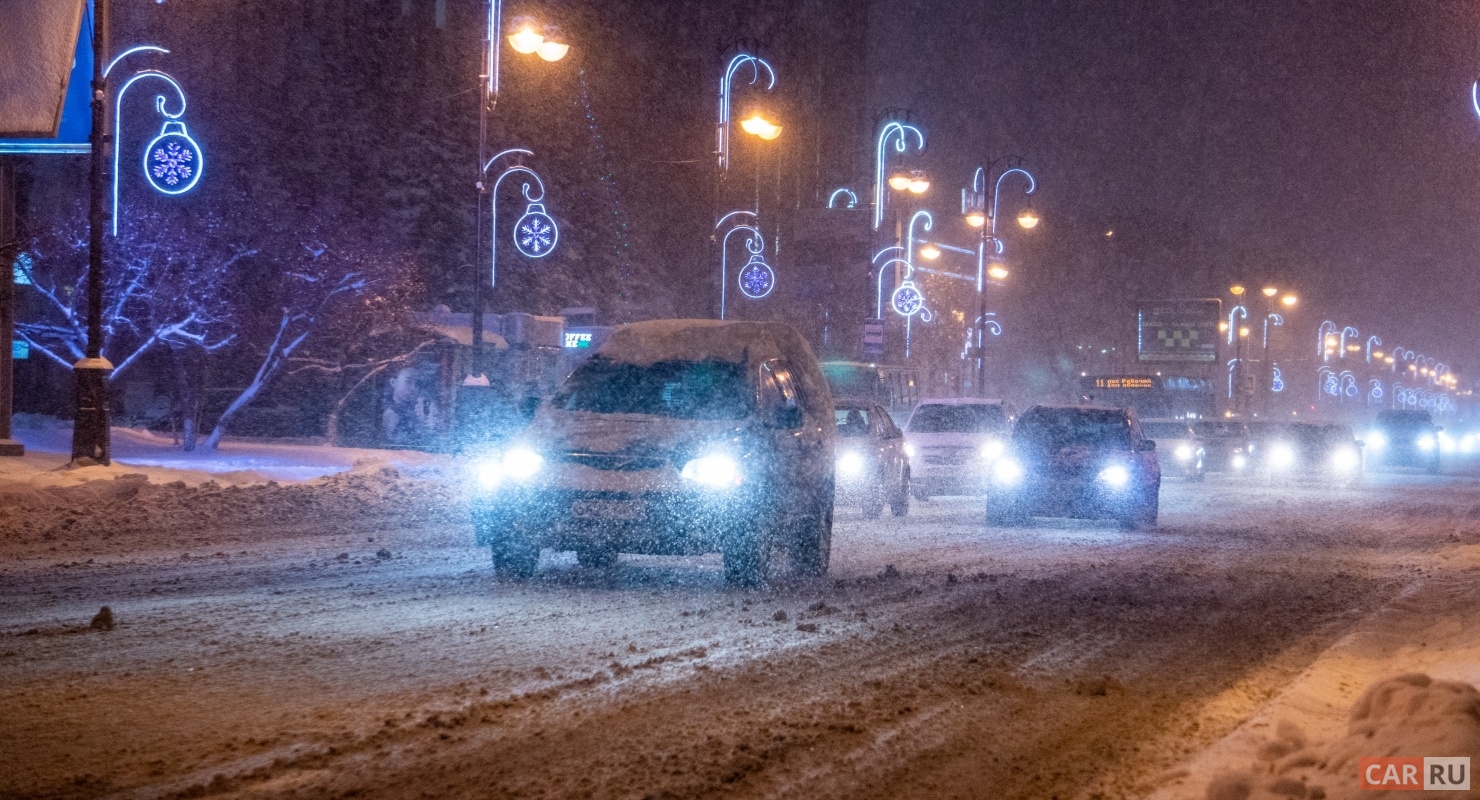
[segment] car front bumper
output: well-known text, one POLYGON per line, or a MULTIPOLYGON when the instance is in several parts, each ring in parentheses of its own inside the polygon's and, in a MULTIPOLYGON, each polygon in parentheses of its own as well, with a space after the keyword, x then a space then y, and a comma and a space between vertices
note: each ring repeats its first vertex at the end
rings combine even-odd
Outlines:
POLYGON ((517 537, 523 544, 558 549, 576 549, 595 544, 625 552, 670 555, 695 554, 718 551, 724 538, 749 529, 764 512, 754 492, 660 491, 632 492, 510 487, 477 495, 471 504, 479 546, 487 546, 500 537, 517 537))

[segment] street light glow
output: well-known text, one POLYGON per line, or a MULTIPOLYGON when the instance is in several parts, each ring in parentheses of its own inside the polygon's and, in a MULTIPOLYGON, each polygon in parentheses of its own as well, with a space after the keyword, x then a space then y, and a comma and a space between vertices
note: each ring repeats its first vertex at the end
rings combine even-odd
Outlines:
POLYGON ((1268 298, 1273 298, 1278 293, 1278 289, 1273 286, 1266 286, 1261 290, 1263 295, 1268 298))
POLYGON ((910 177, 907 187, 910 192, 917 195, 925 193, 930 188, 930 183, 923 171, 915 171, 910 177))
POLYGON ((534 54, 545 41, 545 37, 536 27, 534 20, 528 17, 519 17, 514 20, 512 25, 516 31, 507 37, 510 45, 515 51, 521 54, 534 54))
POLYGON ((568 53, 570 46, 557 40, 558 35, 553 28, 547 28, 547 34, 542 42, 538 47, 536 52, 540 58, 547 62, 555 62, 560 60, 568 53))
POLYGON ((912 181, 911 175, 904 173, 900 173, 889 176, 888 184, 891 189, 898 191, 904 191, 910 188, 912 181))
POLYGON ((987 273, 993 280, 1003 280, 1007 278, 1010 273, 1008 269, 1001 264, 994 263, 987 269, 987 273))
POLYGON ((1296 305, 1298 301, 1297 296, 1293 294, 1286 294, 1281 300, 1282 304, 1288 307, 1292 307, 1296 305))
POLYGON ((1039 223, 1040 218, 1033 209, 1028 208, 1021 211, 1017 218, 1018 224, 1025 229, 1033 229, 1039 223))
POLYGON ((966 213, 965 220, 971 227, 980 228, 985 225, 987 218, 984 212, 977 210, 966 213))
POLYGON ((928 260, 933 260, 938 259, 941 254, 939 248, 932 244, 927 243, 921 247, 919 252, 922 257, 928 260))
POLYGON ((742 130, 767 141, 773 140, 779 137, 782 127, 767 120, 761 112, 757 111, 740 123, 742 130))
POLYGON ((1247 338, 1250 333, 1250 328, 1246 326, 1240 326, 1238 332, 1239 338, 1247 338))
POLYGON ((1246 291, 1244 286, 1240 284, 1235 284, 1229 288, 1229 292, 1236 297, 1242 296, 1246 291))

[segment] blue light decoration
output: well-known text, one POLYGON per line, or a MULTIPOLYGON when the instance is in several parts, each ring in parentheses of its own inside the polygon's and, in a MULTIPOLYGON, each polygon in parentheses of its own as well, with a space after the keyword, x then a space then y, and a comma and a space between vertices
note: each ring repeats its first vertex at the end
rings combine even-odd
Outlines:
POLYGON ((1343 370, 1339 375, 1341 390, 1345 396, 1354 398, 1359 395, 1358 381, 1352 372, 1348 370, 1343 370))
POLYGON ((742 52, 732 57, 726 68, 719 87, 719 108, 717 128, 717 148, 718 168, 723 171, 728 171, 730 164, 730 148, 731 109, 733 82, 736 73, 748 65, 752 70, 751 85, 760 84, 763 72, 767 79, 764 90, 769 92, 774 89, 776 81, 775 71, 767 61, 754 55, 742 52))
POLYGON ((1357 328, 1351 326, 1347 326, 1342 329, 1340 337, 1340 345, 1339 358, 1345 358, 1347 351, 1347 341, 1348 337, 1357 338, 1360 334, 1357 328))
POLYGON ((775 287, 776 279, 774 270, 766 262, 762 254, 754 252, 747 263, 740 271, 738 277, 738 282, 740 289, 745 296, 751 299, 762 299, 771 293, 775 287))
MULTIPOLYGON (((513 238, 516 249, 527 258, 538 259, 549 255, 558 244, 559 232, 557 222, 547 213, 543 202, 546 192, 542 179, 531 169, 521 163, 522 157, 533 156, 533 152, 523 148, 511 148, 495 154, 483 164, 481 175, 485 179, 496 163, 503 159, 514 159, 514 162, 500 172, 489 189, 491 217, 491 241, 497 240, 498 222, 498 192, 503 181, 513 175, 522 175, 525 179, 521 186, 521 194, 526 203, 526 210, 514 227, 513 238)), ((489 247, 490 255, 490 286, 496 286, 497 272, 497 246, 489 247)), ((485 185, 480 181, 478 187, 481 192, 485 185)))
MULTIPOLYGON (((1004 252, 1004 244, 996 229, 1000 204, 1000 192, 1003 181, 1012 174, 1022 175, 1029 182, 1024 194, 1031 195, 1036 191, 1036 178, 1024 168, 1015 166, 1005 170, 994 180, 988 231, 984 232, 983 242, 979 244, 976 254, 978 262, 977 291, 982 292, 986 284, 985 260, 986 242, 990 240, 995 256, 1001 256, 1004 252)), ((962 214, 965 215, 974 210, 985 211, 986 201, 985 191, 988 169, 995 169, 998 162, 994 161, 989 167, 978 167, 974 172, 971 189, 962 189, 962 214)), ((1008 163, 1021 163, 1021 159, 1013 155, 1008 163)))
POLYGON ((1234 397, 1235 383, 1235 378, 1239 364, 1243 361, 1239 358, 1232 358, 1227 362, 1228 372, 1228 396, 1230 400, 1234 397))
POLYGON ((1284 391, 1285 387, 1285 383, 1283 379, 1282 372, 1278 365, 1272 365, 1271 393, 1280 393, 1284 391))
POLYGON ((1323 362, 1328 360, 1330 354, 1327 349, 1326 340, 1327 336, 1336 334, 1338 329, 1334 322, 1327 320, 1321 323, 1318 327, 1318 346, 1317 355, 1322 358, 1323 362))
POLYGON ((1327 368, 1323 368, 1324 376, 1322 382, 1322 389, 1326 394, 1339 397, 1341 392, 1339 378, 1337 374, 1327 368))
MULTIPOLYGON (((123 101, 129 89, 142 80, 163 81, 173 92, 174 98, 161 94, 155 95, 153 104, 155 112, 164 118, 160 133, 144 148, 141 166, 146 180, 155 190, 167 195, 181 195, 193 189, 198 183, 204 167, 204 153, 199 144, 190 136, 182 119, 187 107, 186 97, 180 85, 171 75, 158 70, 146 69, 135 73, 122 83, 114 97, 113 132, 113 166, 111 178, 112 217, 111 232, 116 238, 119 227, 119 191, 123 101), (178 103, 173 112, 168 106, 172 99, 178 103)), ((127 49, 110 62, 104 72, 105 78, 123 58, 138 53, 170 53, 166 49, 151 45, 143 45, 127 49)))
POLYGON ((846 197, 847 205, 843 208, 850 209, 855 209, 858 203, 858 197, 852 190, 845 187, 840 187, 832 192, 829 197, 826 208, 833 209, 837 208, 836 203, 840 196, 846 197))
POLYGON ((542 258, 550 254, 558 242, 559 235, 558 226, 554 219, 547 214, 543 203, 530 203, 524 214, 516 223, 514 230, 514 243, 519 252, 529 258, 542 258))
POLYGON ((1372 354, 1374 345, 1380 347, 1383 343, 1381 338, 1375 335, 1368 337, 1366 344, 1366 361, 1370 364, 1372 360, 1372 354))
POLYGON ((923 295, 911 280, 907 278, 895 290, 891 296, 891 306, 896 313, 907 318, 923 311, 925 300, 923 295))
POLYGON ((1480 80, 1478 80, 1472 84, 1472 107, 1478 116, 1480 116, 1480 80))
POLYGON ((907 152, 911 134, 915 136, 917 152, 925 149, 925 139, 922 131, 915 126, 895 121, 887 122, 881 129, 876 140, 876 163, 874 187, 874 209, 872 227, 877 231, 881 224, 887 196, 885 192, 886 179, 885 178, 886 148, 892 144, 896 152, 903 154, 907 152))
POLYGON ((164 123, 160 134, 145 147, 143 164, 146 178, 157 191, 169 195, 183 194, 193 188, 199 180, 203 171, 204 157, 198 144, 189 135, 183 122, 169 120, 164 123))
POLYGON ((1376 403, 1380 403, 1385 395, 1381 381, 1377 379, 1369 379, 1369 393, 1368 391, 1369 402, 1376 403))
POLYGON ((1248 311, 1246 307, 1241 304, 1234 306, 1230 311, 1228 317, 1228 344, 1231 345, 1235 344, 1238 327, 1236 323, 1236 318, 1248 319, 1248 311))
MULTIPOLYGON (((742 268, 741 289, 746 296, 751 296, 744 284, 744 271, 752 269, 757 257, 764 253, 765 247, 764 237, 756 225, 757 216, 754 211, 740 210, 724 214, 716 226, 717 231, 732 219, 737 220, 736 224, 724 233, 720 240, 721 264, 720 289, 720 320, 727 319, 728 257, 728 245, 731 235, 743 231, 749 236, 745 242, 746 248, 751 257, 745 268, 742 268)), ((767 271, 772 270, 762 257, 759 264, 767 271)), ((774 271, 771 271, 770 284, 773 289, 775 280, 774 271)), ((769 293, 769 289, 759 296, 763 297, 769 293)), ((758 277, 752 275, 753 280, 760 281, 758 277)), ((756 288, 761 285, 757 281, 756 288)))

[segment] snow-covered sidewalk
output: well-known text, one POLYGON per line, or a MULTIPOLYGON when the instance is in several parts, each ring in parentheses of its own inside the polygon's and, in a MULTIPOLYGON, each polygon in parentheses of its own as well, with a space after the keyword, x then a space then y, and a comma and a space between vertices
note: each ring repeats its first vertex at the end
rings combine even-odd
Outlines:
MULTIPOLYGON (((169 481, 182 480, 191 486, 210 480, 233 484, 279 481, 306 481, 373 464, 405 470, 448 463, 447 457, 415 451, 332 447, 320 444, 274 443, 227 439, 214 451, 185 452, 168 436, 138 429, 112 428, 112 473, 140 473, 169 481), (160 468, 170 473, 152 473, 148 468, 160 468)), ((72 429, 68 422, 32 415, 15 415, 13 437, 25 445, 28 454, 20 459, 0 459, 0 481, 14 480, 20 475, 52 470, 66 463, 71 450, 72 429)), ((83 473, 90 479, 103 474, 88 470, 83 473)))

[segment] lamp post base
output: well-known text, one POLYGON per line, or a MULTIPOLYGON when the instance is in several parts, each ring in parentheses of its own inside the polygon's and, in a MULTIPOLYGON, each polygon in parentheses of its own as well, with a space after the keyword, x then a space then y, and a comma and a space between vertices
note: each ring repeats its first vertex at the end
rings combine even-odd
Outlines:
POLYGON ((23 444, 13 439, 0 439, 0 457, 19 457, 25 455, 25 449, 23 444))
POLYGON ((111 464, 111 450, 108 405, 107 376, 114 366, 104 358, 87 358, 74 363, 74 375, 76 387, 76 410, 72 450, 72 461, 86 458, 103 465, 111 464))

